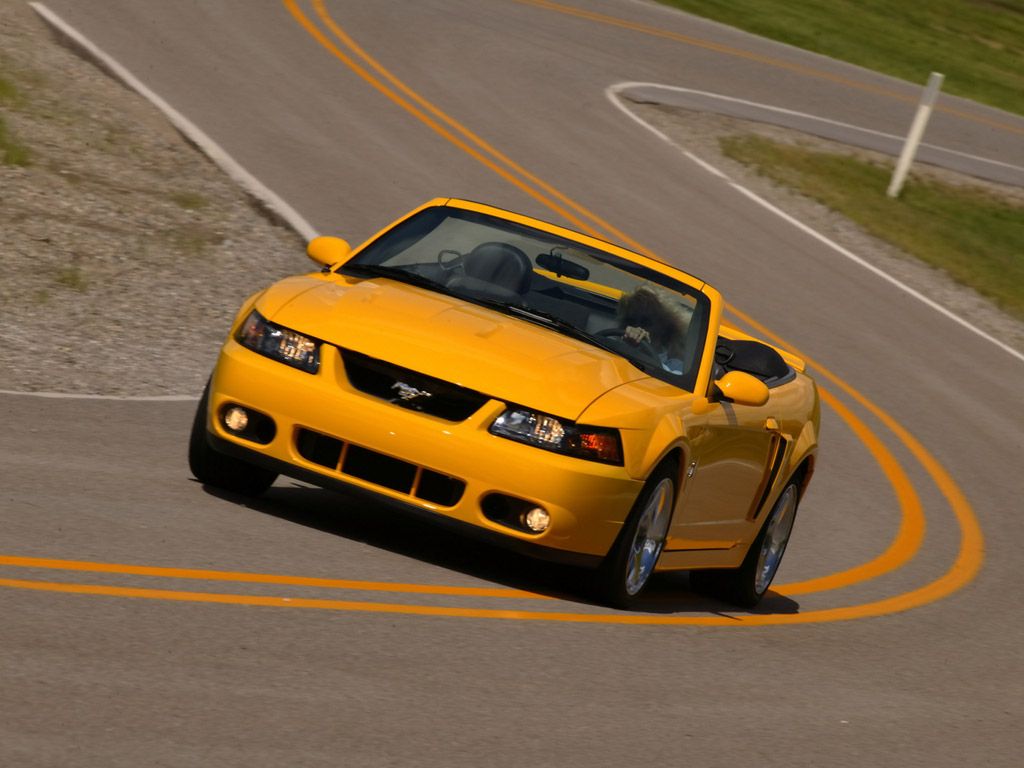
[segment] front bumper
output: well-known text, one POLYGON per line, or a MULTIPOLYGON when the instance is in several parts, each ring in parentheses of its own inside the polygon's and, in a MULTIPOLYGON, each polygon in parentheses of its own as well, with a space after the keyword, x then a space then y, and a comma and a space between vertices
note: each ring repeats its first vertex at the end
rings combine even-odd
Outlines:
POLYGON ((354 389, 347 380, 339 351, 330 345, 322 345, 320 372, 310 375, 259 355, 230 340, 224 346, 211 382, 207 426, 211 444, 218 450, 319 485, 353 487, 391 499, 424 514, 440 518, 495 542, 552 559, 592 564, 609 552, 643 484, 629 476, 623 468, 560 455, 490 434, 487 429, 507 405, 492 398, 464 422, 453 422, 401 407, 354 389), (495 492, 545 508, 552 518, 549 528, 539 535, 497 522, 485 515, 481 502, 495 492), (392 465, 416 474, 411 488, 396 489, 343 471, 347 452, 376 455, 387 473, 392 465), (262 443, 232 435, 216 416, 232 404, 270 416, 276 428, 270 442, 262 443), (312 455, 307 443, 300 445, 310 431, 342 445, 338 463, 312 455), (434 493, 418 496, 421 478, 450 478, 463 491, 445 500, 434 493))

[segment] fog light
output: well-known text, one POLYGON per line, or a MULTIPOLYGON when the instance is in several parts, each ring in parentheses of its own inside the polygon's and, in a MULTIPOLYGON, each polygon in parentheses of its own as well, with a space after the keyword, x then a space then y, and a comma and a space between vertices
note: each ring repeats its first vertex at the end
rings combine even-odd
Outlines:
POLYGON ((538 507, 534 507, 527 511, 523 517, 523 522, 526 527, 532 531, 538 533, 545 531, 548 527, 550 523, 550 514, 545 510, 538 507))
POLYGON ((224 424, 230 430, 237 433, 243 432, 248 425, 249 421, 248 415, 244 409, 238 406, 234 406, 227 410, 223 417, 224 424))

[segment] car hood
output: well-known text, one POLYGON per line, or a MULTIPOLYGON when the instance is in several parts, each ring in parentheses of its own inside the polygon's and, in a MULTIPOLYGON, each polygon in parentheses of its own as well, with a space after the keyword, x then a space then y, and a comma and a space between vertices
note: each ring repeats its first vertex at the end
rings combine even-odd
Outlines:
POLYGON ((539 325, 452 297, 387 279, 349 281, 338 275, 327 281, 315 277, 282 305, 273 295, 256 305, 270 320, 329 343, 361 353, 513 403, 574 420, 600 395, 622 385, 647 376, 621 357, 539 325))

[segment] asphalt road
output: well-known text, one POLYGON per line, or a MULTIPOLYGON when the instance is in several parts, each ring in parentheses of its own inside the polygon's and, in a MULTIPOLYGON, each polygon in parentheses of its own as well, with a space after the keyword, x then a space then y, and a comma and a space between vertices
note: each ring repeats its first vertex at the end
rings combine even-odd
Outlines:
MULTIPOLYGON (((9 765, 715 765, 1018 765, 1023 694, 1019 589, 1024 447, 1024 365, 766 210, 623 116, 605 97, 605 88, 626 81, 662 83, 752 100, 889 133, 907 129, 918 88, 640 2, 614 0, 569 6, 512 0, 345 3, 193 2, 52 0, 47 4, 197 124, 321 230, 360 240, 406 209, 439 194, 478 199, 637 243, 715 284, 738 311, 811 359, 825 393, 823 451, 776 589, 757 614, 738 613, 687 593, 685 577, 660 579, 645 612, 621 614, 587 603, 578 588, 587 575, 540 565, 470 543, 378 505, 281 482, 257 503, 211 494, 190 478, 183 454, 194 403, 0 396, 7 428, 1 432, 0 549, 0 760, 9 765)), ((944 96, 927 137, 937 145, 1019 166, 1024 155, 1024 120, 944 96)))

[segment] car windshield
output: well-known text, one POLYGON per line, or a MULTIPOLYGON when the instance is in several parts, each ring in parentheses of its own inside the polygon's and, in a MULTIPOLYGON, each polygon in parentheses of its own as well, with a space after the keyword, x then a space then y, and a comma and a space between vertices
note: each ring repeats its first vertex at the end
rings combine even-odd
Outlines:
POLYGON ((343 274, 369 278, 388 277, 444 293, 538 324, 616 354, 650 375, 692 392, 707 332, 709 301, 703 293, 655 270, 573 240, 493 216, 453 207, 435 206, 422 211, 383 234, 342 267, 343 274))

